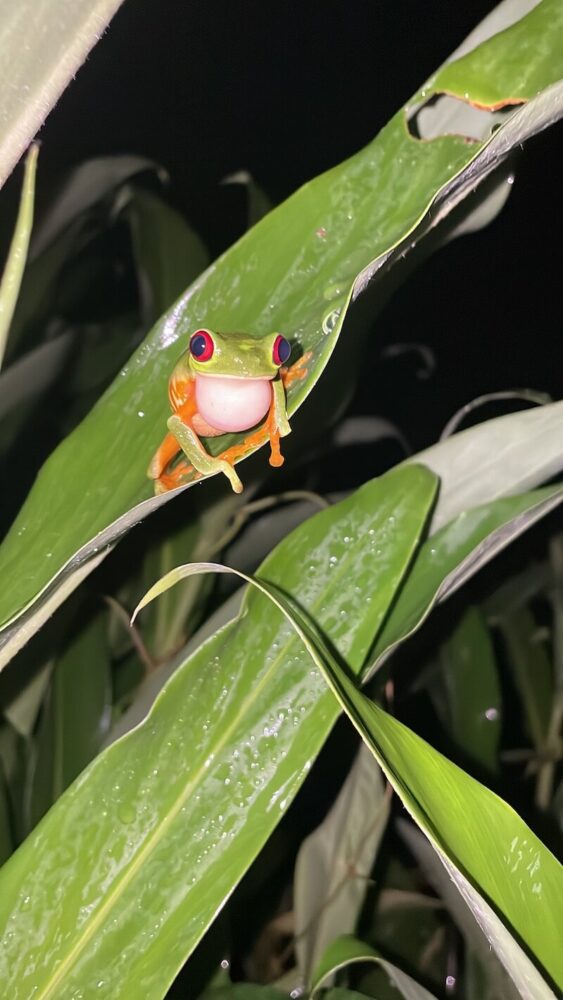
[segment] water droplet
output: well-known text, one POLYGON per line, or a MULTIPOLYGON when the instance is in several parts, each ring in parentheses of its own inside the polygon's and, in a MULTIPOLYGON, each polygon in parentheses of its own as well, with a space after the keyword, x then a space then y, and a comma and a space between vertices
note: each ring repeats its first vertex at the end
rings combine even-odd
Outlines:
POLYGON ((118 818, 122 823, 127 824, 131 823, 135 820, 136 816, 136 812, 132 805, 124 804, 118 808, 117 813, 118 818))
POLYGON ((337 297, 342 293, 342 287, 338 284, 333 284, 328 286, 324 289, 323 296, 325 300, 329 301, 337 297))
POLYGON ((335 328, 339 319, 340 313, 340 309, 338 308, 332 310, 323 317, 322 324, 322 330, 325 335, 329 335, 335 328))

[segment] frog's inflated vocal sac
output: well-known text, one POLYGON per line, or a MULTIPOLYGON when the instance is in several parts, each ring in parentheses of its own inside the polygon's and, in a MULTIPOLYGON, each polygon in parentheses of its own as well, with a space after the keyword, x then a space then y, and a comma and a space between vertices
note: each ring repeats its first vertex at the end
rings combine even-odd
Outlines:
POLYGON ((244 488, 232 464, 236 459, 269 437, 271 450, 270 464, 277 467, 283 464, 279 439, 290 432, 286 409, 285 387, 296 378, 302 378, 306 373, 302 366, 307 355, 289 370, 283 367, 290 357, 291 347, 287 340, 277 332, 259 339, 236 333, 219 333, 206 329, 197 329, 190 337, 188 350, 180 357, 169 380, 169 398, 173 413, 167 423, 169 431, 150 463, 147 475, 155 481, 155 492, 160 493, 180 485, 192 467, 200 476, 221 472, 227 476, 234 491, 240 493, 244 488), (240 444, 229 448, 216 457, 209 456, 199 437, 214 437, 225 433, 245 431, 255 427, 265 419, 265 423, 240 444), (181 450, 187 458, 168 468, 181 450))

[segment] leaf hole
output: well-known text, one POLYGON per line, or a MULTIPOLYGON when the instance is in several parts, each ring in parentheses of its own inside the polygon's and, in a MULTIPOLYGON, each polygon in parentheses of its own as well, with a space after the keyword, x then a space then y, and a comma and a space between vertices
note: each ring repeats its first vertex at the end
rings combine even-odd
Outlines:
POLYGON ((513 106, 492 110, 475 106, 468 101, 445 93, 437 93, 428 98, 425 102, 414 107, 407 113, 407 126, 410 136, 419 141, 428 141, 446 135, 455 135, 463 137, 468 142, 475 142, 485 140, 507 115, 513 111, 513 106))

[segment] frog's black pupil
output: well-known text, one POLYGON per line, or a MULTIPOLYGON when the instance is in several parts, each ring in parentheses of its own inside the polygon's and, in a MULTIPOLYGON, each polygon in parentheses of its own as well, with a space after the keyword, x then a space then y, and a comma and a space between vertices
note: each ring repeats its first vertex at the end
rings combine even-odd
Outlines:
POLYGON ((281 365, 283 364, 288 360, 291 353, 291 347, 289 343, 286 339, 282 337, 279 341, 277 346, 277 350, 281 365))
POLYGON ((205 353, 207 346, 207 342, 206 338, 202 335, 197 335, 192 338, 190 345, 190 349, 192 354, 195 358, 199 358, 205 353))

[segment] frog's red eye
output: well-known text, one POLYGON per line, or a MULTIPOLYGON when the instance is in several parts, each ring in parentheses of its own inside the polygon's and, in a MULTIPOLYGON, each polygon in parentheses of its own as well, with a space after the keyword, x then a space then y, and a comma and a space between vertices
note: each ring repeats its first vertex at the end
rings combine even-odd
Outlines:
POLYGON ((197 330, 191 337, 189 345, 190 352, 195 359, 201 362, 210 360, 214 352, 214 343, 210 333, 206 330, 197 330))
POLYGON ((288 341, 282 336, 278 334, 273 346, 273 360, 275 365, 280 366, 286 363, 290 356, 291 352, 291 347, 288 341))

